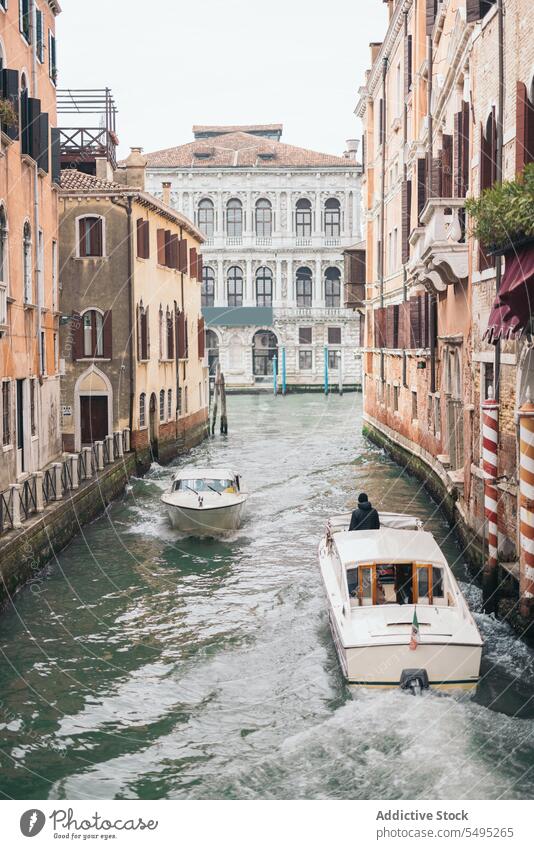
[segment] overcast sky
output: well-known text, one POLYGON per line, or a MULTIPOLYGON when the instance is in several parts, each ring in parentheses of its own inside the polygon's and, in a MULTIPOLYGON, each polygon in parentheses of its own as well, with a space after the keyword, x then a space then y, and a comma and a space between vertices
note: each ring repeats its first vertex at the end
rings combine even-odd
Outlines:
POLYGON ((59 88, 110 87, 116 97, 121 156, 136 144, 150 151, 189 142, 193 123, 239 124, 283 122, 283 141, 323 152, 342 153, 345 139, 361 135, 359 122, 353 114, 358 90, 369 62, 369 42, 382 40, 386 23, 386 6, 379 0, 194 0, 83 0, 61 0, 62 12, 57 21, 59 88))

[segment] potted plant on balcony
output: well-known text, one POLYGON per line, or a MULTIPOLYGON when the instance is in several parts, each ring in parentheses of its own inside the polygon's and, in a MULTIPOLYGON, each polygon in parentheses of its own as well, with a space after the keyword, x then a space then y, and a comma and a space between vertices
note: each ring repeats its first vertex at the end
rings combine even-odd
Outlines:
POLYGON ((524 171, 516 180, 504 182, 484 191, 480 197, 467 199, 466 208, 470 216, 471 234, 480 241, 488 253, 499 254, 507 252, 534 241, 534 162, 525 167, 524 171))
POLYGON ((6 99, 0 98, 0 126, 12 128, 18 126, 18 117, 12 102, 6 99))

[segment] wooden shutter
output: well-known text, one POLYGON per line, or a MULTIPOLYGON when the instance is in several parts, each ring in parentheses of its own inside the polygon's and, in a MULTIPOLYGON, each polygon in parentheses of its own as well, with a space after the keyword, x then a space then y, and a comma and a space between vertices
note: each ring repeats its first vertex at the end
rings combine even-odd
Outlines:
POLYGON ((197 254, 197 280, 202 283, 203 277, 203 259, 202 254, 198 253, 197 254))
POLYGON ((49 170, 49 118, 48 113, 41 113, 39 117, 39 148, 37 162, 40 169, 48 174, 49 170))
POLYGON ((204 318, 200 317, 198 321, 197 329, 198 343, 198 355, 199 359, 203 359, 205 355, 205 325, 204 318))
POLYGON ((193 279, 198 279, 197 262, 197 252, 195 247, 190 248, 190 272, 189 276, 193 279))
POLYGON ((421 343, 423 347, 428 348, 430 345, 430 296, 428 292, 424 292, 421 297, 422 302, 421 305, 421 343))
POLYGON ((51 130, 51 157, 52 179, 53 182, 59 185, 61 178, 61 142, 60 129, 54 126, 51 130))
POLYGON ((102 225, 102 221, 101 217, 96 219, 92 219, 89 232, 89 246, 91 256, 99 257, 103 255, 102 225))
MULTIPOLYGON (((3 69, 1 73, 2 93, 3 99, 9 101, 18 119, 19 117, 19 74, 17 70, 7 69, 3 69)), ((2 130, 10 139, 15 140, 19 138, 19 121, 17 120, 16 125, 12 127, 7 126, 3 126, 2 130)))
POLYGON ((447 198, 453 198, 453 163, 452 159, 453 155, 453 136, 444 133, 442 141, 443 143, 442 166, 442 197, 447 198))
POLYGON ((162 228, 158 228, 157 233, 157 260, 158 264, 164 266, 166 254, 165 253, 165 230, 162 228))
POLYGON ((393 305, 388 305, 385 309, 385 347, 389 349, 394 347, 393 343, 394 329, 394 309, 393 305))
POLYGON ((418 221, 420 223, 421 215, 426 203, 427 197, 427 170, 426 159, 420 157, 417 161, 417 187, 418 221))
POLYGON ((188 252, 187 239, 180 239, 179 244, 179 270, 181 273, 188 274, 188 252))
POLYGON ((103 319, 103 356, 108 359, 112 359, 112 312, 110 310, 104 312, 103 319))
POLYGON ((144 258, 150 258, 150 224, 148 220, 145 219, 143 227, 143 240, 144 258))
POLYGON ((26 109, 26 130, 23 136, 23 146, 24 148, 22 152, 27 154, 37 162, 39 157, 40 147, 40 125, 41 103, 39 99, 28 97, 26 109))
POLYGON ((172 268, 172 257, 171 253, 172 249, 171 244, 171 232, 168 228, 164 232, 164 265, 169 268, 172 268))
POLYGON ((386 308, 379 308, 374 311, 375 327, 375 336, 374 343, 376 348, 383 348, 387 346, 386 333, 386 308))
POLYGON ((516 173, 520 175, 523 171, 527 160, 526 154, 528 141, 527 136, 527 111, 528 97, 526 85, 519 80, 516 85, 516 173))
POLYGON ((141 258, 145 258, 144 249, 144 219, 141 218, 136 220, 136 237, 137 253, 137 257, 141 258))
POLYGON ((417 294, 409 299, 410 309, 410 348, 422 348, 421 333, 421 299, 417 294))
POLYGON ((178 316, 178 343, 177 347, 179 359, 186 359, 186 336, 185 319, 185 315, 183 311, 179 311, 178 316))

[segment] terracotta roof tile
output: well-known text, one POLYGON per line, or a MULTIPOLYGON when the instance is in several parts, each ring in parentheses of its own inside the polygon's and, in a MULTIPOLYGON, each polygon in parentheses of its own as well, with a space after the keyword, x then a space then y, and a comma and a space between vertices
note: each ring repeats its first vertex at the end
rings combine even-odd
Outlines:
POLYGON ((91 175, 89 175, 74 169, 63 169, 61 172, 61 189, 65 191, 80 192, 91 192, 100 191, 104 192, 123 191, 128 191, 128 187, 111 181, 103 180, 91 175))
POLYGON ((146 154, 149 168, 181 167, 186 168, 271 167, 334 167, 355 168, 356 162, 345 157, 321 153, 241 132, 235 132, 208 139, 195 141, 183 145, 146 154))

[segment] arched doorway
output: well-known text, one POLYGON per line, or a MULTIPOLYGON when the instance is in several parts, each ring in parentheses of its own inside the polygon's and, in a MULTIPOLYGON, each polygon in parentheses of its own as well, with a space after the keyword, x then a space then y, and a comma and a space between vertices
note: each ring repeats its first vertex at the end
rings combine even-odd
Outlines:
POLYGON ((253 339, 253 373, 256 381, 259 382, 273 375, 273 358, 278 355, 278 341, 276 336, 272 331, 264 330, 260 330, 255 333, 253 339))
POLYGON ((157 399, 155 393, 152 393, 150 398, 149 411, 149 433, 151 453, 156 460, 158 457, 158 426, 157 403, 157 399))

